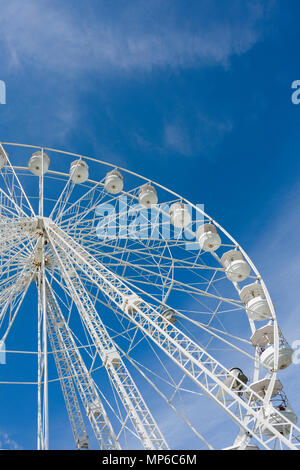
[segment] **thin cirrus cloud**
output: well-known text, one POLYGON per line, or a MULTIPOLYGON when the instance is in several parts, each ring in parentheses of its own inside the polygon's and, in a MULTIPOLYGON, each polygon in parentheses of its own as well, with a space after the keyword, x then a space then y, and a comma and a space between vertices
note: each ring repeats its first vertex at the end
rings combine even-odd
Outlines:
MULTIPOLYGON (((177 70, 217 65, 227 67, 232 56, 243 54, 254 46, 261 38, 267 7, 273 0, 259 1, 231 0, 228 4, 215 0, 202 0, 190 2, 188 9, 185 3, 178 0, 134 0, 130 1, 116 0, 113 8, 111 3, 103 0, 89 0, 85 2, 72 2, 72 8, 65 2, 54 0, 26 0, 26 6, 22 0, 0 0, 2 23, 0 31, 0 60, 6 75, 2 79, 8 80, 8 105, 18 94, 20 81, 22 80, 22 91, 21 102, 30 102, 31 117, 27 116, 29 107, 22 107, 17 113, 23 120, 21 138, 26 140, 35 134, 34 129, 38 127, 41 137, 48 141, 52 138, 57 142, 64 142, 71 131, 78 127, 82 113, 80 102, 82 96, 91 92, 95 95, 95 83, 90 81, 90 76, 105 86, 110 86, 110 77, 129 79, 133 76, 152 78, 151 71, 177 70), (35 92, 26 85, 32 81, 39 84, 34 86, 35 92), (54 95, 49 95, 49 90, 55 91, 54 95), (47 119, 43 114, 47 108, 47 119), (36 115, 39 121, 35 125, 36 115)), ((176 152, 180 155, 194 155, 222 139, 230 130, 230 126, 213 117, 210 123, 202 122, 196 137, 186 122, 175 122, 166 117, 160 142, 148 142, 142 134, 140 140, 144 145, 157 148, 158 153, 167 151, 176 152), (207 130, 209 139, 203 129, 207 130)), ((12 119, 17 115, 14 108, 12 119)))
POLYGON ((197 116, 193 131, 192 131, 181 122, 177 121, 165 123, 164 130, 164 148, 176 152, 181 155, 190 156, 203 151, 207 148, 215 147, 225 136, 228 133, 232 130, 233 126, 232 122, 228 119, 224 120, 209 119, 207 116, 197 116))
MULTIPOLYGON (((31 116, 28 120, 26 108, 19 109, 23 118, 22 138, 29 139, 33 133, 35 116, 39 116, 38 127, 40 134, 54 136, 55 142, 64 142, 67 135, 79 125, 81 92, 95 91, 89 80, 90 76, 109 85, 111 76, 125 78, 151 76, 151 70, 175 70, 216 65, 227 67, 232 56, 243 54, 261 39, 267 6, 271 1, 257 1, 233 0, 224 7, 223 1, 205 0, 190 2, 188 10, 186 4, 177 0, 135 0, 131 2, 116 0, 114 9, 110 2, 90 0, 86 2, 72 2, 72 8, 68 8, 68 3, 55 0, 26 0, 26 7, 23 0, 0 0, 2 23, 0 31, 0 60, 6 73, 5 80, 14 76, 19 85, 22 74, 26 78, 29 70, 30 79, 42 80, 34 93, 26 88, 23 81, 22 92, 26 101, 30 102, 31 116), (49 100, 48 89, 55 90, 55 95, 49 100), (40 107, 47 108, 47 123, 40 107), (24 132, 30 136, 23 137, 24 132)), ((197 136, 192 134, 187 123, 165 121, 160 142, 150 142, 150 146, 184 155, 192 155, 212 145, 210 140, 221 140, 231 127, 217 119, 213 119, 214 123, 202 122, 197 136), (208 130, 209 140, 202 129, 208 130)), ((10 81, 9 92, 13 93, 13 86, 10 81)))
POLYGON ((21 450, 22 448, 17 442, 12 439, 11 438, 8 433, 4 431, 0 431, 0 449, 13 450, 21 450))
POLYGON ((22 0, 13 0, 6 2, 1 0, 1 8, 2 23, 0 39, 6 60, 11 69, 32 65, 63 73, 99 70, 103 73, 113 70, 127 71, 140 69, 145 71, 163 67, 197 67, 202 65, 217 64, 226 65, 232 55, 246 53, 259 39, 267 2, 256 1, 247 3, 236 0, 231 1, 225 21, 218 2, 202 0, 191 4, 190 13, 181 2, 135 1, 129 3, 120 1, 108 11, 106 2, 89 1, 82 4, 75 4, 71 9, 58 2, 26 0, 26 9, 22 0), (186 21, 180 21, 183 13, 186 21))

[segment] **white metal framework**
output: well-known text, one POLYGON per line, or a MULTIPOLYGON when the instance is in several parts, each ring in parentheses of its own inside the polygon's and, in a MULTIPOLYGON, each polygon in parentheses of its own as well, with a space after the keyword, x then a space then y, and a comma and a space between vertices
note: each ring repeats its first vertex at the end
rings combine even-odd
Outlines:
MULTIPOLYGON (((73 447, 80 449, 122 449, 127 448, 166 449, 171 448, 298 449, 300 445, 300 430, 280 380, 280 371, 292 363, 292 351, 278 326, 274 307, 261 276, 245 252, 230 235, 199 206, 194 205, 173 192, 136 174, 97 159, 51 149, 4 142, 0 147, 0 305, 0 340, 6 344, 7 363, 0 366, 0 386, 3 398, 8 388, 12 401, 1 400, 0 417, 19 420, 19 428, 36 435, 38 449, 73 447), (24 421, 16 409, 20 388, 26 391, 20 400, 35 409, 35 425, 24 421), (59 436, 60 419, 65 425, 70 424, 64 444, 59 436)), ((28 447, 34 445, 28 437, 28 447)))

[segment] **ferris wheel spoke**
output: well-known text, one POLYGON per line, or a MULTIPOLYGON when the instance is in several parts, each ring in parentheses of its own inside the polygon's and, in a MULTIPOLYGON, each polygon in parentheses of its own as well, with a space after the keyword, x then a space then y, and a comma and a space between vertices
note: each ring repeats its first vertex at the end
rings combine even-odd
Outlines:
POLYGON ((65 399, 68 404, 67 408, 70 410, 72 401, 77 416, 76 420, 72 417, 73 425, 73 433, 77 447, 82 448, 89 447, 87 435, 74 389, 73 381, 69 377, 73 377, 79 393, 88 418, 90 422, 99 445, 101 449, 120 449, 115 433, 106 413, 102 402, 91 377, 80 354, 72 335, 71 331, 68 326, 59 307, 58 303, 48 281, 47 282, 46 293, 47 291, 48 319, 49 330, 51 333, 53 347, 56 351, 55 357, 57 362, 60 361, 61 373, 68 377, 69 391, 64 391, 65 399))
MULTIPOLYGON (((230 349, 238 351, 238 352, 254 361, 254 356, 245 351, 239 347, 233 344, 232 341, 229 341, 224 338, 215 332, 214 329, 208 328, 207 329, 206 325, 196 321, 183 314, 178 312, 178 318, 181 318, 194 325, 195 325, 205 332, 209 334, 212 338, 214 338, 220 342, 221 343, 229 347, 230 349)), ((248 346, 252 343, 251 342, 241 338, 237 337, 235 337, 236 340, 245 342, 248 346)), ((226 334, 226 332, 219 330, 222 335, 226 334)))
MULTIPOLYGON (((117 219, 121 217, 125 217, 134 209, 133 213, 140 213, 143 211, 143 206, 139 204, 138 192, 141 187, 138 187, 126 192, 121 191, 121 195, 126 198, 121 205, 121 209, 115 209, 112 213, 107 222, 109 223, 117 225, 117 219)), ((97 213, 99 210, 99 202, 101 201, 102 197, 97 199, 87 207, 82 207, 80 213, 80 217, 76 217, 76 221, 74 215, 62 221, 65 224, 75 226, 81 224, 91 223, 91 221, 100 221, 103 219, 103 215, 98 216, 97 213), (86 217, 94 213, 94 217, 86 217)), ((119 200, 119 196, 109 194, 111 195, 104 204, 116 207, 119 200)), ((168 217, 169 213, 165 211, 165 208, 156 206, 155 209, 158 217, 160 214, 168 217)), ((142 217, 147 225, 148 219, 145 213, 142 213, 142 217)), ((68 209, 73 209, 74 205, 83 200, 83 197, 68 209)), ((167 201, 164 205, 168 205, 167 201)), ((104 194, 101 191, 100 195, 104 194)))
POLYGON ((191 430, 205 445, 209 450, 214 450, 214 448, 205 438, 195 427, 191 422, 172 402, 160 389, 150 378, 146 373, 144 369, 142 369, 141 365, 130 356, 127 355, 129 361, 138 371, 151 386, 154 390, 166 403, 185 423, 191 430))
MULTIPOLYGON (((70 210, 72 211, 78 202, 72 204, 68 206, 68 203, 70 199, 76 185, 76 182, 72 176, 74 175, 74 169, 70 168, 70 171, 68 179, 59 196, 51 212, 49 217, 59 223, 66 212, 70 210)), ((88 190, 81 199, 86 199, 92 190, 88 190)), ((81 157, 76 162, 76 166, 79 167, 83 161, 81 157)), ((98 187, 97 183, 94 188, 98 187)))
MULTIPOLYGON (((133 261, 125 260, 110 253, 106 253, 102 255, 112 261, 106 263, 106 265, 113 268, 122 266, 138 271, 136 272, 142 271, 142 273, 147 273, 147 274, 156 276, 158 274, 155 270, 161 269, 165 269, 169 271, 171 269, 180 268, 184 269, 185 266, 180 266, 176 264, 176 259, 166 258, 169 264, 162 265, 161 262, 163 257, 158 255, 157 256, 157 263, 151 265, 150 260, 147 264, 147 259, 144 252, 140 257, 133 261), (142 259, 145 264, 144 265, 140 262, 142 259)), ((208 284, 207 291, 213 281, 216 273, 224 274, 224 268, 208 266, 197 266, 202 271, 212 271, 212 277, 209 281, 205 276, 199 276, 203 281, 208 284)), ((97 257, 97 251, 83 245, 90 253, 97 257)), ((130 254, 130 250, 126 248, 122 251, 123 255, 127 254, 128 258, 130 254)), ((173 281, 173 277, 171 280, 167 275, 164 275, 164 279, 168 281, 173 281)), ((175 283, 182 284, 178 281, 174 280, 175 283)), ((156 255, 151 254, 151 258, 156 255)), ((148 256, 150 259, 150 255, 148 252, 148 256)), ((186 266, 186 268, 190 268, 190 266, 186 266)), ((136 251, 134 255, 137 255, 136 251)))
MULTIPOLYGON (((37 416, 37 446, 38 450, 49 450, 49 420, 48 397, 48 346, 47 323, 46 281, 45 270, 45 260, 42 252, 41 264, 37 269, 37 274, 35 279, 38 296, 38 313, 37 317, 38 339, 38 375, 37 398, 38 411, 37 416)), ((37 241, 37 245, 40 250, 44 250, 44 237, 37 241)))
MULTIPOLYGON (((113 267, 122 261, 121 256, 126 254, 130 256, 134 254, 134 261, 128 262, 138 269, 141 267, 151 267, 156 268, 159 263, 165 262, 165 265, 161 264, 161 268, 170 268, 171 263, 174 270, 189 270, 192 268, 195 272, 199 271, 200 272, 204 271, 207 272, 211 271, 215 272, 224 272, 224 268, 220 267, 212 266, 205 264, 201 264, 195 265, 195 260, 177 259, 172 256, 167 257, 157 252, 151 251, 151 254, 147 252, 144 246, 142 247, 135 246, 134 248, 120 246, 112 246, 113 252, 105 252, 105 257, 111 259, 111 263, 107 263, 113 267), (153 265, 150 264, 149 258, 154 260, 153 265)), ((95 241, 94 244, 85 244, 83 240, 78 240, 74 237, 77 242, 85 247, 89 253, 98 258, 101 251, 101 247, 107 246, 107 243, 103 242, 100 240, 95 241)), ((200 276, 203 280, 208 281, 205 277, 200 276)), ((102 251, 102 257, 104 257, 104 253, 102 251)), ((72 237, 71 233, 68 234, 72 237)))
MULTIPOLYGON (((102 216, 86 217, 91 214, 95 213, 105 194, 103 189, 104 185, 102 181, 99 181, 82 196, 76 201, 68 207, 60 217, 61 224, 73 227, 75 227, 81 224, 91 223, 102 219, 102 216), (86 200, 88 203, 86 207, 79 205, 86 200), (68 211, 70 216, 67 218, 63 218, 68 211), (100 188, 99 194, 96 194, 96 190, 100 188)), ((125 193, 121 190, 121 194, 127 198, 130 197, 129 204, 124 202, 124 212, 118 212, 119 217, 125 216, 129 207, 138 202, 138 198, 135 196, 136 188, 130 191, 125 193)), ((105 204, 112 206, 117 203, 119 196, 111 196, 106 200, 105 204)), ((56 219, 55 222, 59 222, 56 219)))
MULTIPOLYGON (((139 329, 137 326, 135 330, 134 328, 134 334, 130 340, 130 344, 126 353, 126 357, 128 357, 128 354, 132 351, 133 347, 135 347, 139 344, 140 340, 141 342, 144 338, 149 344, 149 340, 146 335, 143 334, 141 340, 140 338, 139 342, 135 342, 135 344, 133 344, 135 335, 139 329)), ((239 348, 232 346, 232 344, 227 341, 224 341, 234 349, 235 349, 249 357, 247 353, 243 351, 239 348)), ((113 307, 109 304, 110 303, 106 304, 102 301, 100 301, 97 297, 93 297, 94 301, 97 302, 99 301, 114 311, 113 307)), ((169 373, 163 364, 154 351, 153 351, 159 361, 160 362, 167 373, 168 376, 170 374, 169 373)), ((236 337, 234 339, 245 342, 249 345, 249 341, 241 339, 242 338, 236 337)), ((222 334, 223 333, 224 335, 225 331, 215 330, 222 334)), ((207 332, 207 328, 205 328, 205 325, 202 325, 207 332)), ((233 338, 232 334, 227 336, 233 338)), ((219 339, 219 335, 215 335, 218 339, 219 339)), ((221 338, 221 341, 223 341, 223 338, 221 338)), ((251 359, 253 358, 250 355, 251 359)))
POLYGON ((111 339, 95 308, 77 275, 70 279, 69 275, 65 268, 68 262, 64 256, 64 264, 59 253, 60 249, 52 243, 52 238, 49 237, 52 248, 61 264, 61 269, 64 274, 64 278, 73 297, 78 309, 97 348, 102 361, 126 410, 129 415, 133 425, 143 444, 146 449, 167 448, 165 441, 136 385, 133 380, 119 354, 114 343, 111 339))
MULTIPOLYGON (((187 286, 180 283, 174 282, 175 285, 172 285, 172 291, 181 293, 190 294, 201 306, 201 302, 199 299, 206 297, 210 299, 219 301, 221 306, 223 303, 232 307, 229 311, 241 311, 243 307, 240 302, 233 299, 222 297, 218 295, 209 293, 201 289, 193 288, 193 286, 187 286), (180 288, 176 287, 176 284, 181 286, 180 288)), ((151 286, 152 284, 149 280, 145 280, 137 278, 136 279, 132 279, 129 277, 118 276, 119 279, 124 281, 129 286, 137 292, 143 295, 145 295, 151 300, 156 302, 160 300, 161 296, 160 294, 157 299, 155 295, 151 294, 138 285, 140 284, 143 285, 151 286)), ((210 321, 215 317, 216 311, 211 312, 202 302, 203 307, 207 310, 202 312, 197 311, 198 314, 201 313, 207 314, 211 316, 210 321)), ((81 275, 84 280, 89 280, 91 284, 94 284, 94 280, 93 280, 83 271, 81 266, 79 269, 82 270, 81 275)), ((157 288, 157 284, 153 283, 153 286, 157 288)), ((165 301, 162 302, 164 306, 165 301)), ((218 318, 219 322, 221 320, 218 318)))
MULTIPOLYGON (((107 325, 107 329, 111 332, 111 339, 114 340, 121 336, 128 341, 131 345, 133 340, 132 335, 134 336, 138 328, 131 325, 126 328, 126 326, 124 327, 122 320, 120 316, 109 302, 107 302, 105 298, 101 299, 96 295, 89 291, 89 294, 95 305, 101 305, 101 307, 109 308, 115 315, 116 319, 120 325, 122 331, 117 331, 108 326, 107 325)), ((63 281, 56 276, 54 272, 50 272, 51 279, 54 280, 57 284, 73 302, 73 297, 67 287, 63 281)), ((83 325, 83 326, 85 330, 85 325, 83 325)))
MULTIPOLYGON (((207 285, 205 289, 201 289, 196 286, 198 285, 188 284, 188 285, 164 274, 164 275, 158 273, 153 270, 148 269, 147 265, 143 266, 125 261, 123 262, 114 257, 109 254, 105 254, 105 257, 114 258, 117 266, 117 261, 119 261, 118 266, 122 266, 127 267, 131 269, 136 272, 136 279, 132 280, 135 282, 142 283, 151 284, 150 279, 144 280, 146 275, 154 277, 161 275, 165 282, 172 284, 172 288, 179 291, 192 294, 198 294, 201 296, 205 296, 222 301, 223 302, 227 302, 232 305, 238 308, 242 308, 241 302, 234 299, 226 298, 219 295, 208 292, 208 291, 212 284, 212 280, 204 278, 207 285)), ((215 275, 216 272, 224 272, 224 268, 215 268, 211 267, 206 269, 211 269, 215 275)), ((111 264, 106 262, 105 265, 111 268, 111 264)), ((166 268, 170 269, 170 266, 166 266, 166 268)), ((122 276, 118 276, 124 279, 126 278, 122 276)), ((130 277, 126 276, 127 281, 130 277)), ((152 266, 157 268, 157 265, 152 266)), ((152 284, 157 286, 157 283, 152 284)))
POLYGON ((3 233, 0 229, 0 236, 6 237, 0 243, 0 255, 4 258, 9 258, 10 253, 18 253, 23 256, 30 253, 30 251, 25 243, 28 242, 28 238, 25 236, 21 236, 17 233, 3 233))
MULTIPOLYGON (((15 218, 18 217, 19 213, 19 206, 17 209, 16 206, 10 197, 0 188, 0 208, 1 206, 0 212, 3 219, 10 220, 11 218, 15 218)), ((22 213, 25 217, 27 215, 23 213, 22 213)))
MULTIPOLYGON (((59 216, 55 217, 55 222, 62 226, 76 227, 81 223, 85 224, 88 220, 88 223, 93 225, 98 218, 86 218, 95 211, 105 197, 106 196, 104 189, 104 179, 97 182, 90 182, 94 185, 90 188, 88 188, 86 192, 74 202, 69 205, 70 206, 65 205, 64 210, 60 210, 59 216)), ((104 204, 112 205, 118 200, 118 196, 111 196, 104 204)), ((131 194, 131 192, 123 193, 122 194, 126 197, 131 194)))
MULTIPOLYGON (((154 421, 138 389, 123 362, 113 342, 106 332, 106 342, 107 348, 104 356, 103 351, 99 352, 116 390, 133 424, 138 435, 144 444, 144 447, 148 449, 161 448, 167 448, 165 442, 154 421)), ((73 285, 75 284, 77 292, 81 294, 80 298, 87 301, 88 297, 82 285, 80 286, 73 281, 73 285)), ((96 318, 96 312, 91 302, 89 302, 89 308, 93 310, 94 317, 100 328, 105 328, 100 323, 100 318, 96 318)), ((101 338, 100 334, 98 332, 98 338, 101 338)), ((86 315, 89 309, 86 309, 86 315)), ((76 293, 73 290, 73 295, 76 293)), ((95 342, 95 333, 94 340, 95 342)), ((103 334, 102 339, 103 342, 103 334)))
POLYGON ((48 282, 46 289, 47 301, 47 308, 48 312, 47 319, 47 330, 59 378, 71 426, 76 447, 79 449, 89 448, 89 441, 74 386, 72 378, 72 372, 68 356, 61 337, 59 329, 59 319, 55 318, 55 315, 51 308, 51 303, 48 282))
POLYGON ((193 320, 189 317, 185 315, 180 312, 179 314, 178 312, 178 316, 183 318, 194 323, 201 328, 203 328, 206 332, 206 329, 209 333, 213 332, 217 334, 218 335, 222 335, 227 337, 238 342, 242 342, 246 345, 250 345, 251 343, 249 340, 232 334, 227 331, 218 329, 207 324, 197 321, 193 320))
MULTIPOLYGON (((129 249, 121 251, 124 255, 127 251, 126 259, 121 259, 108 253, 102 254, 105 259, 105 265, 112 268, 116 273, 116 267, 124 266, 124 270, 121 277, 126 276, 126 280, 130 280, 130 277, 134 282, 151 284, 151 276, 161 282, 155 282, 157 288, 164 289, 169 287, 164 299, 167 299, 172 289, 191 294, 193 291, 201 296, 210 291, 210 296, 219 297, 224 301, 226 300, 218 291, 216 284, 225 276, 224 272, 224 268, 208 266, 199 267, 206 271, 212 270, 211 277, 199 276, 199 282, 185 284, 175 278, 174 274, 174 270, 179 267, 173 257, 167 258, 169 263, 172 259, 173 266, 167 265, 165 266, 161 265, 161 259, 163 258, 158 256, 158 263, 151 265, 148 261, 148 264, 140 264, 139 259, 133 260, 129 260, 129 249), (137 278, 134 280, 131 274, 127 274, 131 271, 137 273, 137 278), (200 288, 202 283, 206 285, 205 289, 200 288), (106 261, 111 258, 112 262, 106 261)), ((99 259, 95 250, 90 250, 84 244, 83 246, 91 253, 99 259)), ((242 307, 241 303, 237 304, 237 301, 232 300, 236 305, 242 307)), ((117 273, 120 277, 120 272, 117 273)))
POLYGON ((0 268, 2 279, 2 284, 4 280, 7 282, 11 279, 15 272, 16 276, 20 270, 26 264, 27 264, 32 254, 29 250, 27 245, 22 242, 18 244, 14 243, 14 245, 7 245, 2 251, 0 248, 0 268))
MULTIPOLYGON (((168 332, 161 327, 161 314, 143 299, 135 294, 129 287, 114 274, 88 254, 84 249, 54 226, 49 224, 47 228, 48 235, 60 248, 64 250, 76 265, 82 270, 80 262, 84 264, 84 271, 119 308, 173 360, 226 412, 241 428, 248 432, 266 448, 269 448, 269 442, 273 442, 276 438, 282 441, 287 447, 296 449, 300 445, 297 439, 300 429, 286 418, 287 425, 292 429, 288 436, 283 435, 269 422, 263 418, 265 402, 261 406, 253 407, 252 403, 261 403, 261 398, 249 387, 240 381, 244 392, 248 394, 247 401, 225 384, 225 380, 231 373, 197 344, 192 341, 168 321, 168 332), (272 437, 268 440, 260 430, 262 425, 269 429, 272 437), (249 422, 245 425, 245 416, 251 416, 249 422), (226 397, 230 396, 230 404, 226 397)), ((272 413, 279 419, 283 419, 278 410, 268 403, 268 407, 272 408, 272 413)))
MULTIPOLYGON (((24 189, 19 179, 13 166, 10 161, 8 154, 0 142, 0 152, 4 157, 6 163, 4 167, 0 172, 3 181, 8 191, 8 195, 7 196, 19 214, 28 215, 35 217, 35 213, 31 205, 24 189)), ((1 192, 5 193, 1 188, 1 192)))
POLYGON ((49 218, 51 218, 54 220, 59 220, 62 212, 70 197, 75 186, 75 182, 74 184, 69 177, 69 178, 65 186, 59 196, 54 207, 53 208, 49 218))
POLYGON ((71 426, 76 447, 79 449, 89 448, 90 446, 79 404, 72 379, 71 374, 71 370, 65 354, 59 350, 59 346, 54 343, 58 339, 51 333, 51 324, 48 319, 47 330, 54 357, 62 391, 71 426))
POLYGON ((8 220, 12 218, 16 218, 19 216, 28 217, 27 213, 22 209, 22 206, 17 203, 15 199, 12 194, 8 194, 1 188, 0 187, 0 192, 1 214, 4 219, 8 220))
MULTIPOLYGON (((69 215, 74 213, 78 214, 80 211, 80 204, 85 201, 89 200, 89 204, 93 204, 92 209, 90 207, 86 208, 89 212, 95 209, 95 208, 102 198, 102 195, 95 195, 97 190, 104 184, 100 181, 93 185, 93 187, 88 189, 82 196, 68 206, 67 205, 68 199, 62 209, 60 209, 57 216, 52 219, 57 223, 69 223, 70 219, 72 222, 74 219, 74 215, 71 215, 72 218, 66 219, 66 214, 69 213, 69 215), (92 202, 94 197, 97 198, 97 202, 92 202)), ((52 216, 54 214, 54 210, 53 212, 52 216)))
POLYGON ((22 271, 19 275, 14 278, 13 284, 9 288, 5 289, 5 295, 2 295, 0 299, 0 306, 1 310, 0 315, 0 324, 2 327, 5 317, 8 317, 5 332, 2 334, 1 341, 5 342, 6 339, 13 325, 17 315, 23 302, 25 296, 28 290, 29 286, 33 279, 36 271, 35 268, 25 266, 22 271), (9 314, 6 313, 9 311, 9 314))

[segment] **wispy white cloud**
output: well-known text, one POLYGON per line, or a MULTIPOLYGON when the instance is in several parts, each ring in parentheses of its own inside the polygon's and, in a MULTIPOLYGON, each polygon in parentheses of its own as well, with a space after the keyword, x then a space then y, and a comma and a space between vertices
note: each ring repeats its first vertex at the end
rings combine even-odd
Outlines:
POLYGON ((155 67, 194 67, 203 64, 217 64, 226 65, 232 55, 245 53, 259 40, 266 5, 270 2, 255 1, 245 3, 235 0, 226 9, 226 19, 218 12, 221 4, 204 0, 198 3, 197 18, 193 18, 193 11, 185 13, 185 22, 181 19, 183 4, 169 1, 162 2, 152 1, 117 2, 108 14, 105 2, 89 2, 71 9, 64 3, 58 2, 27 0, 25 4, 22 0, 1 1, 1 16, 3 20, 0 33, 0 40, 6 52, 6 60, 12 68, 27 65, 42 67, 45 71, 55 69, 63 74, 67 74, 83 70, 100 70, 104 73, 109 69, 129 70, 136 69, 149 70, 155 67))
POLYGON ((198 154, 209 147, 213 147, 219 143, 225 136, 228 133, 232 130, 233 126, 232 122, 228 118, 227 120, 217 119, 211 119, 198 113, 195 119, 193 129, 189 129, 184 123, 177 120, 165 124, 164 131, 164 147, 170 150, 172 150, 182 155, 190 156, 196 153, 198 154))
POLYGON ((165 145, 168 149, 173 150, 181 154, 186 155, 190 155, 192 150, 191 147, 191 140, 188 131, 184 125, 178 122, 170 122, 165 125, 164 132, 164 141, 165 145))
POLYGON ((184 116, 180 117, 179 111, 173 120, 167 120, 166 118, 162 124, 162 134, 159 143, 154 143, 147 139, 142 135, 135 132, 132 136, 134 144, 146 151, 151 152, 169 157, 170 153, 190 157, 202 155, 206 155, 203 151, 214 147, 220 143, 228 133, 230 133, 234 127, 233 122, 230 118, 226 118, 219 117, 211 118, 192 109, 192 106, 189 110, 190 116, 193 116, 193 126, 188 122, 184 116))
POLYGON ((12 439, 11 438, 7 432, 0 431, 0 449, 11 450, 21 450, 22 448, 17 442, 12 439))
MULTIPOLYGON (((36 139, 36 129, 39 129, 39 140, 46 134, 58 146, 78 127, 86 110, 80 108, 80 100, 84 92, 96 91, 88 80, 91 76, 100 81, 114 74, 119 78, 126 76, 142 76, 155 69, 176 69, 214 65, 227 66, 232 56, 246 52, 260 39, 266 7, 271 2, 232 0, 226 10, 226 15, 222 14, 219 2, 203 0, 191 4, 188 10, 182 3, 171 0, 136 0, 129 2, 117 0, 113 9, 110 2, 100 1, 75 2, 72 8, 65 2, 54 0, 13 0, 9 2, 0 0, 2 23, 0 30, 0 60, 8 80, 10 74, 19 81, 27 101, 21 106, 18 121, 23 117, 21 134, 36 139), (47 96, 50 88, 54 97, 47 96), (35 83, 28 89, 32 79, 35 83)), ((137 136, 136 144, 150 147, 158 153, 176 152, 182 155, 193 155, 219 142, 230 129, 230 123, 200 117, 197 132, 193 132, 185 123, 185 119, 179 115, 179 120, 166 119, 162 124, 162 133, 160 141, 154 142, 142 135, 137 136)), ((16 110, 11 107, 11 95, 9 95, 5 118, 7 126, 15 122, 16 110)), ((13 88, 10 80, 8 88, 8 95, 13 88)))

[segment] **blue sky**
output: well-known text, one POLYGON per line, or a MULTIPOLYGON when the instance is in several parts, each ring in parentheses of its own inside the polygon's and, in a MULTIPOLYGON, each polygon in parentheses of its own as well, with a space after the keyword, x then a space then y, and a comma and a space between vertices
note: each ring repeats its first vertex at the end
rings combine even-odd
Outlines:
MULTIPOLYGON (((205 204, 205 209, 241 243, 263 275, 276 305, 280 324, 290 342, 300 337, 298 293, 300 274, 299 202, 300 156, 300 107, 291 103, 291 83, 300 77, 298 20, 300 5, 296 0, 259 0, 127 1, 25 0, 0 1, 2 23, 0 33, 0 80, 6 81, 6 105, 0 105, 1 140, 52 147, 97 157, 115 163, 146 176, 175 191, 195 203, 205 204)), ((287 392, 296 411, 300 414, 298 399, 299 365, 284 371, 287 392)), ((2 428, 0 442, 7 440, 7 446, 18 445, 2 428)))

